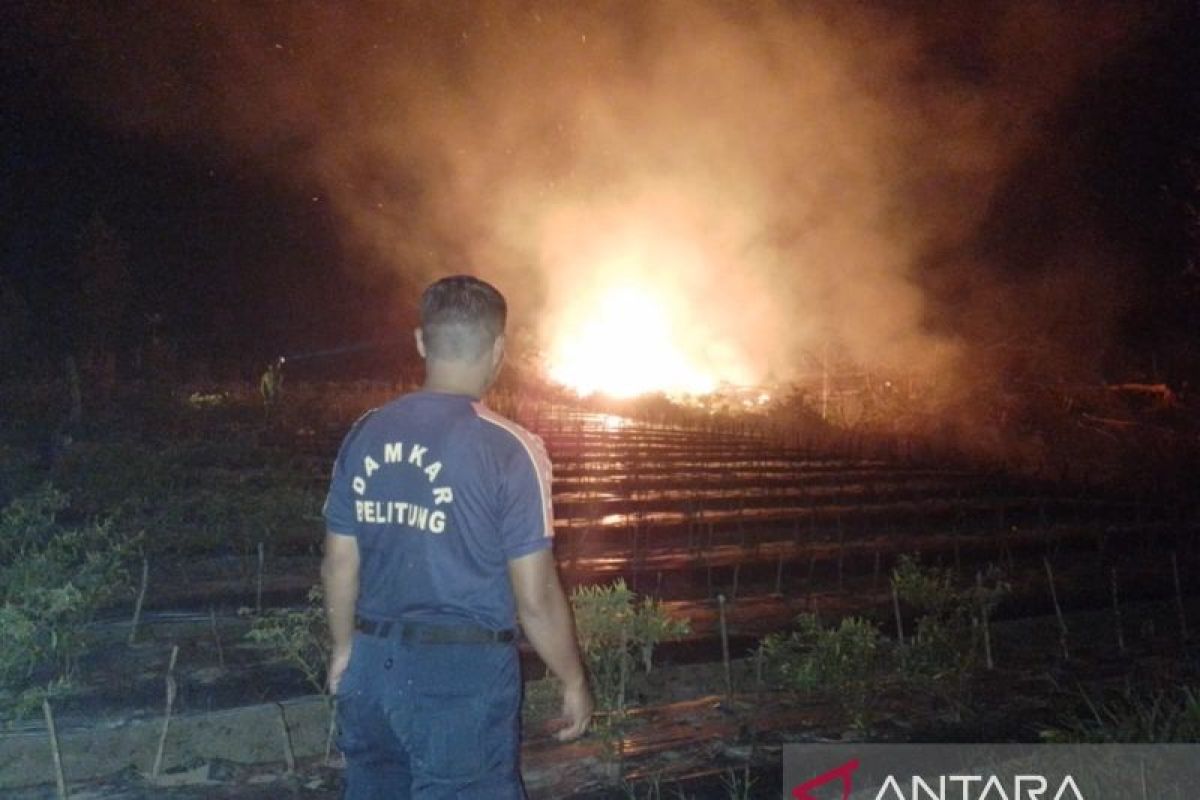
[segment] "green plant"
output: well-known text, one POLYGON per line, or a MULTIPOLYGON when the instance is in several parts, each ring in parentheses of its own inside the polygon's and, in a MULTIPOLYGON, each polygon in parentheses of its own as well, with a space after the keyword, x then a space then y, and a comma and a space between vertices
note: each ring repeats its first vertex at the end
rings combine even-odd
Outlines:
POLYGON ((318 583, 307 592, 307 605, 298 609, 272 609, 255 618, 247 635, 249 640, 262 646, 276 657, 298 668, 308 682, 320 693, 326 692, 325 677, 330 651, 323 601, 323 588, 318 583))
POLYGON ((722 784, 730 800, 749 800, 751 796, 751 790, 756 780, 750 773, 749 765, 746 765, 740 772, 732 768, 727 769, 722 778, 722 784))
POLYGON ((627 680, 638 660, 645 672, 651 671, 653 650, 658 643, 686 635, 691 630, 687 621, 671 619, 658 601, 646 598, 639 602, 623 580, 619 579, 610 585, 577 587, 572 593, 571 598, 581 648, 591 676, 598 703, 602 709, 614 709, 623 705, 623 695, 627 680))
POLYGON ((956 716, 960 717, 969 697, 970 678, 979 665, 982 638, 980 622, 991 615, 1011 587, 993 567, 972 586, 959 588, 950 569, 922 565, 916 558, 903 555, 893 573, 893 583, 900 601, 918 613, 915 634, 900 652, 900 674, 906 680, 949 700, 956 716))
POLYGON ((1065 718, 1060 726, 1043 731, 1040 737, 1046 742, 1062 744, 1105 743, 1200 743, 1200 690, 1191 686, 1184 686, 1176 689, 1151 692, 1136 692, 1130 689, 1101 700, 1094 700, 1084 689, 1079 690, 1087 713, 1081 715, 1077 713, 1065 718))
POLYGON ((881 632, 872 622, 856 617, 844 618, 836 628, 824 628, 814 614, 802 614, 796 619, 797 629, 790 633, 769 634, 760 645, 766 666, 784 687, 798 692, 830 694, 851 717, 854 725, 860 728, 867 728, 869 703, 884 665, 881 632))
POLYGON ((128 561, 140 538, 117 532, 111 523, 92 522, 70 527, 60 524, 57 516, 68 506, 68 496, 46 484, 39 489, 16 498, 0 511, 0 706, 6 715, 19 717, 38 696, 68 686, 75 675, 80 657, 86 650, 85 628, 99 609, 111 603, 129 589, 128 561))

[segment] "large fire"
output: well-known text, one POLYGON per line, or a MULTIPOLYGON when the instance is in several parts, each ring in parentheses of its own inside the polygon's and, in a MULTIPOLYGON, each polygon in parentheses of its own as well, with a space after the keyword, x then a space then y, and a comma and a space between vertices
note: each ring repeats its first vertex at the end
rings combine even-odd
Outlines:
POLYGON ((547 265, 547 296, 541 332, 549 377, 582 395, 601 394, 620 399, 658 392, 674 397, 711 394, 725 385, 742 386, 757 383, 762 367, 748 354, 745 340, 757 324, 758 310, 736 300, 750 291, 739 280, 742 249, 730 246, 718 223, 708 224, 708 217, 696 210, 698 201, 690 195, 658 191, 608 204, 566 205, 555 210, 542 224, 541 260, 547 265))
POLYGON ((622 398, 653 392, 672 394, 705 394, 715 390, 723 378, 696 352, 698 343, 687 340, 685 310, 651 288, 629 284, 619 284, 602 291, 590 304, 582 304, 577 315, 565 318, 551 346, 548 365, 551 378, 584 395, 599 393, 622 398))

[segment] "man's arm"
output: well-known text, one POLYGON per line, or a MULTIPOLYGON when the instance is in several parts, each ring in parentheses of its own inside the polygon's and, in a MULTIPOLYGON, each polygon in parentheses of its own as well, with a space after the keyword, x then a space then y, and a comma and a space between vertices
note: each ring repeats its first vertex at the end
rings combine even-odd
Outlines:
POLYGON ((321 570, 327 620, 332 641, 332 648, 328 672, 329 693, 336 693, 339 682, 349 662, 354 628, 354 619, 359 588, 359 551, 356 538, 327 531, 324 546, 324 555, 321 570))
POLYGON ((557 678, 563 683, 563 715, 567 724, 556 736, 564 742, 579 737, 587 730, 594 706, 586 674, 579 655, 571 609, 561 586, 551 549, 545 549, 509 561, 509 571, 520 621, 525 634, 538 654, 557 678))

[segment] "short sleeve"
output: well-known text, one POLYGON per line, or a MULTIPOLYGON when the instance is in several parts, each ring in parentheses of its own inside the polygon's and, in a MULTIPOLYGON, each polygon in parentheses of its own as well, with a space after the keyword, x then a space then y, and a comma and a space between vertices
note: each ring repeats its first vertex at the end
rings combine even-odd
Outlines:
POLYGON ((520 447, 514 449, 501 478, 501 518, 500 525, 501 545, 506 557, 511 560, 550 547, 554 532, 551 493, 552 472, 551 463, 541 439, 532 435, 519 437, 520 447))
POLYGON ((372 412, 370 410, 356 421, 343 441, 333 467, 329 488, 323 508, 326 530, 341 535, 356 535, 356 520, 351 481, 352 477, 346 466, 352 442, 356 437, 357 433, 372 412))
POLYGON ((345 468, 344 459, 341 454, 334 464, 329 490, 324 503, 323 512, 327 531, 344 535, 354 535, 354 526, 355 520, 350 479, 345 468))

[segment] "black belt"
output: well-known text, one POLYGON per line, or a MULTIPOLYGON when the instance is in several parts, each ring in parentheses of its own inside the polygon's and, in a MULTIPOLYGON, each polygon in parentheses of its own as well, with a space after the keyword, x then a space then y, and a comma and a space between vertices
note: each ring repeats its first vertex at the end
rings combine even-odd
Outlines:
POLYGON ((494 630, 472 625, 442 625, 395 621, 380 621, 357 617, 355 621, 356 629, 365 634, 382 638, 394 638, 405 642, 431 644, 477 644, 508 643, 515 640, 516 634, 514 629, 494 630))

